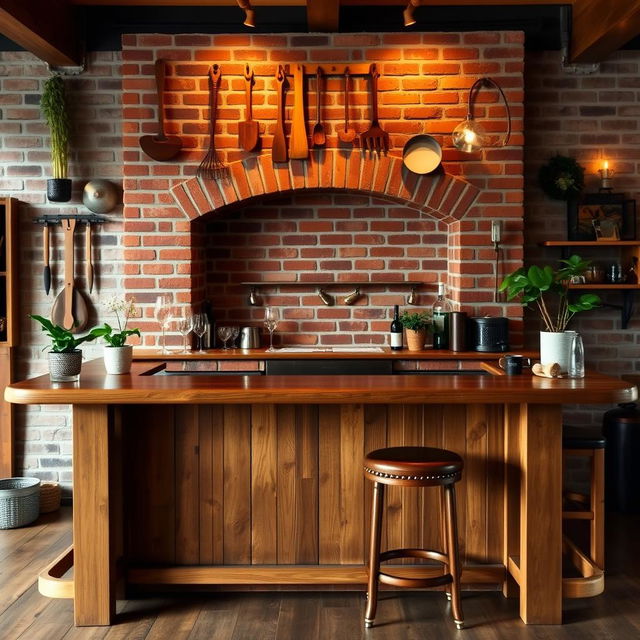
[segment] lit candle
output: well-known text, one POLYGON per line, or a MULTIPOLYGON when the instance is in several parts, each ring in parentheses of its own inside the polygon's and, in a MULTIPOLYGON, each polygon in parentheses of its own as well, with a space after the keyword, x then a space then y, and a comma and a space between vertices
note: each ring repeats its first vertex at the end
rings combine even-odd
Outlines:
POLYGON ((613 171, 609 169, 609 161, 605 160, 601 169, 597 170, 600 174, 601 178, 601 190, 610 190, 612 187, 611 179, 614 173, 613 171))
POLYGON ((602 178, 605 179, 609 178, 609 165, 608 161, 605 160, 603 165, 602 174, 602 178))

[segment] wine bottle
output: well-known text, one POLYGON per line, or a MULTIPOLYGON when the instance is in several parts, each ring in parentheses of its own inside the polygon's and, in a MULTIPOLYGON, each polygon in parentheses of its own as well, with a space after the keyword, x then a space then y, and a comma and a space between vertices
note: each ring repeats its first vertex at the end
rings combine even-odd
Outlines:
POLYGON ((399 305, 394 305, 394 316, 390 326, 390 346, 393 351, 402 350, 403 346, 403 327, 399 319, 399 305))
POLYGON ((444 295, 444 283, 438 283, 438 295, 432 307, 433 339, 433 349, 448 349, 448 315, 452 310, 451 305, 444 295))

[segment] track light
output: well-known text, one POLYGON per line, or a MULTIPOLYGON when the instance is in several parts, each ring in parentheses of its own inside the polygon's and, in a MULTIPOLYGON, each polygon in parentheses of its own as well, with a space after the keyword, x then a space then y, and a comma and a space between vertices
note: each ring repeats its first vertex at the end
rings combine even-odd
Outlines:
POLYGON ((245 11, 245 19, 243 23, 245 26, 255 28, 255 12, 251 4, 250 0, 237 0, 239 7, 245 11))
POLYGON ((474 82, 469 92, 468 99, 468 106, 467 115, 464 121, 455 127, 453 131, 452 138, 454 146, 465 153, 471 153, 479 151, 485 146, 490 146, 490 140, 482 126, 474 120, 473 109, 476 96, 481 87, 494 87, 500 94, 505 106, 507 121, 507 130, 501 146, 506 146, 509 141, 511 133, 511 122, 510 109, 505 95, 500 86, 493 80, 487 77, 483 77, 474 82))
POLYGON ((420 0, 409 0, 406 8, 404 9, 403 14, 404 26, 407 27, 416 24, 416 20, 414 16, 414 12, 416 7, 420 6, 420 0))

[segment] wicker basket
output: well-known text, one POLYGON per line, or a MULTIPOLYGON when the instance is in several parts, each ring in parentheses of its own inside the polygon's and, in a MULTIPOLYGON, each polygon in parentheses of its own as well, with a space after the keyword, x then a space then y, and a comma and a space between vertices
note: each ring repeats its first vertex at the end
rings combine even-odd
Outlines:
POLYGON ((0 479, 0 529, 9 529, 24 526, 36 520, 39 514, 40 486, 40 480, 36 478, 17 477, 0 479))
POLYGON ((59 484, 54 482, 43 482, 40 487, 40 503, 39 512, 42 514, 56 511, 60 508, 61 502, 61 489, 59 484))

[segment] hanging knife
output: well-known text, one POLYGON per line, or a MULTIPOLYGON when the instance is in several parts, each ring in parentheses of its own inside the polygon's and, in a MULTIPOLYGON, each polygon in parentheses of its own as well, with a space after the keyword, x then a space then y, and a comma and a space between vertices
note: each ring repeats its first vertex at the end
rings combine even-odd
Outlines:
POLYGON ((50 292, 51 282, 50 260, 49 231, 49 227, 47 222, 45 222, 43 228, 43 253, 44 269, 43 273, 44 285, 44 289, 47 296, 50 292))
POLYGON ((86 221, 85 240, 85 248, 86 270, 86 279, 89 292, 90 294, 93 288, 94 274, 92 259, 92 238, 91 223, 86 221))

